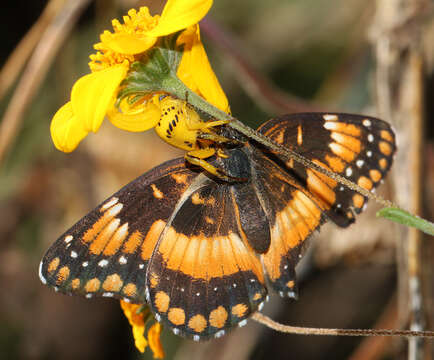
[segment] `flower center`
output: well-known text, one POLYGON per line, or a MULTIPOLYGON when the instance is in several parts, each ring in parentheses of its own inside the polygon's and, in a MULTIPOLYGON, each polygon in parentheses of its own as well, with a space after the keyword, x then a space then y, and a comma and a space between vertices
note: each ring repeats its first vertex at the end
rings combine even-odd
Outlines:
POLYGON ((132 35, 138 37, 146 37, 146 32, 154 28, 158 23, 160 17, 159 15, 151 16, 147 7, 141 7, 138 12, 134 9, 129 10, 128 15, 123 17, 124 24, 120 23, 117 19, 112 20, 112 24, 114 32, 105 31, 100 37, 100 42, 94 45, 94 48, 98 51, 94 54, 90 55, 90 59, 89 66, 92 72, 100 71, 112 66, 124 63, 126 61, 130 63, 138 60, 138 56, 120 53, 112 50, 108 43, 113 36, 132 35))

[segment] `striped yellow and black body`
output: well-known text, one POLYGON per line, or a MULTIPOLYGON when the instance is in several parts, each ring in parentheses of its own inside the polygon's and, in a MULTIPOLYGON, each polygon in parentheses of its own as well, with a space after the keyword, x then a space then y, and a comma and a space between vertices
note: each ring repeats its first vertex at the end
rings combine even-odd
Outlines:
POLYGON ((171 145, 187 151, 190 151, 200 149, 200 145, 198 143, 198 135, 205 126, 206 124, 192 108, 183 101, 169 97, 165 97, 159 101, 161 109, 161 117, 154 129, 159 136, 165 141, 171 145))
MULTIPOLYGON (((212 167, 219 169, 231 179, 244 179, 239 181, 225 181, 218 174, 210 173, 179 158, 165 163, 136 179, 104 202, 59 238, 49 250, 41 262, 40 275, 42 281, 62 292, 80 294, 87 297, 106 296, 149 305, 158 319, 169 326, 175 333, 197 340, 220 336, 236 325, 242 326, 253 312, 260 310, 270 286, 282 296, 295 298, 297 294, 295 267, 311 234, 327 219, 344 228, 353 222, 355 214, 361 212, 366 199, 323 175, 293 162, 286 162, 277 154, 271 152, 227 126, 220 126, 215 134, 231 141, 215 144, 216 150, 207 160, 212 167), (220 156, 218 149, 224 151, 225 156, 220 156)), ((267 121, 258 130, 278 143, 288 147, 309 159, 347 177, 368 190, 375 188, 389 170, 395 150, 394 135, 389 125, 381 120, 357 115, 316 113, 288 115, 267 121)))
POLYGON ((212 165, 206 160, 218 152, 222 155, 222 148, 214 146, 218 143, 227 143, 232 141, 232 139, 223 137, 215 133, 215 128, 228 123, 226 120, 208 121, 202 120, 196 111, 184 101, 170 97, 164 97, 159 101, 161 110, 161 114, 160 119, 155 128, 156 133, 165 141, 171 145, 187 151, 184 159, 194 165, 200 166, 209 173, 217 175, 224 180, 231 180, 231 178, 220 169, 212 165))

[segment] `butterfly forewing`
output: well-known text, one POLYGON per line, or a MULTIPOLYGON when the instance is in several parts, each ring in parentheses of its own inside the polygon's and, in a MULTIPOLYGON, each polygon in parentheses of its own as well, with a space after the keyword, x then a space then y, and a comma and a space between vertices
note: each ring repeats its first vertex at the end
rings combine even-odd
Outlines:
POLYGON ((128 299, 133 302, 145 303, 145 276, 148 262, 159 235, 172 212, 179 198, 197 175, 185 167, 183 159, 175 159, 164 164, 141 176, 123 188, 96 208, 59 238, 47 252, 40 265, 40 276, 42 281, 64 293, 80 294, 89 297, 96 295, 128 299))
MULTIPOLYGON (((269 120, 257 130, 276 142, 289 148, 302 155, 315 163, 323 166, 335 173, 342 175, 364 188, 371 190, 378 186, 390 168, 396 148, 394 134, 389 124, 381 120, 366 116, 338 113, 301 113, 282 116, 269 120)), ((305 182, 308 190, 318 198, 327 208, 326 213, 337 225, 345 227, 354 221, 354 213, 361 212, 366 201, 363 196, 350 190, 332 179, 293 161, 288 161, 285 165, 305 182)))

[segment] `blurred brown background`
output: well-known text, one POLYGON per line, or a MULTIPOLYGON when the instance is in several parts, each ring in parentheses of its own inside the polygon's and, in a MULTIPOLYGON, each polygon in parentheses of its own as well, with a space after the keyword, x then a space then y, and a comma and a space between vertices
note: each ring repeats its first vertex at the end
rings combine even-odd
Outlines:
MULTIPOLYGON (((130 328, 116 301, 104 299, 87 300, 58 294, 40 283, 37 272, 39 261, 48 247, 57 237, 99 203, 126 183, 165 160, 182 154, 157 138, 152 131, 141 134, 123 132, 106 122, 96 135, 91 135, 70 155, 54 150, 49 133, 50 120, 57 109, 67 101, 74 81, 87 72, 88 57, 102 30, 111 28, 110 19, 124 15, 129 8, 147 4, 155 14, 162 6, 162 1, 108 0, 32 0, 16 0, 2 3, 0 62, 0 316, 0 359, 124 359, 153 358, 149 352, 142 355, 135 350, 130 328)), ((217 0, 202 27, 202 37, 214 68, 228 96, 234 116, 254 127, 275 114, 322 109, 378 115, 394 123, 398 136, 398 151, 409 156, 403 159, 398 155, 394 173, 379 193, 433 219, 434 190, 433 103, 434 26, 430 1, 346 0, 217 0), (405 108, 414 112, 407 116, 405 108)), ((409 328, 411 323, 432 329, 431 286, 432 238, 424 238, 376 217, 377 204, 372 204, 347 231, 326 224, 312 242, 313 246, 298 269, 300 297, 297 302, 281 299, 273 295, 263 311, 281 323, 315 327, 368 328, 409 328), (421 289, 412 293, 407 286, 412 275, 421 280, 421 289), (422 306, 412 310, 412 299, 420 295, 422 306)), ((279 334, 251 321, 248 325, 221 339, 198 344, 177 337, 167 331, 162 338, 168 359, 404 359, 431 359, 431 342, 416 342, 409 346, 405 340, 300 336, 279 334)))

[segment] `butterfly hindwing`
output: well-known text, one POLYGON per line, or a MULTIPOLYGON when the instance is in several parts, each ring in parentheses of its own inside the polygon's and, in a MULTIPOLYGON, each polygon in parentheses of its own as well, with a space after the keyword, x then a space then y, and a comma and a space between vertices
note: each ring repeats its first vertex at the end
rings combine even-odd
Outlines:
MULTIPOLYGON (((281 116, 270 120, 261 125, 258 131, 280 144, 285 146, 309 159, 315 163, 343 176, 369 190, 377 187, 390 168, 396 148, 394 134, 389 124, 379 119, 361 115, 337 113, 302 113, 281 116)), ((367 199, 343 186, 332 179, 306 167, 294 161, 289 161, 285 165, 304 181, 308 190, 321 202, 326 206, 327 216, 338 225, 345 227, 354 221, 354 213, 361 212, 367 199)))
POLYGON ((248 145, 253 171, 253 182, 255 190, 261 200, 270 223, 270 245, 268 251, 260 256, 272 288, 281 296, 295 298, 297 297, 297 287, 295 275, 295 267, 300 259, 311 235, 325 220, 323 212, 326 208, 316 202, 311 193, 294 177, 258 150, 248 145))
POLYGON ((138 303, 145 303, 145 276, 148 262, 158 237, 177 202, 180 197, 197 175, 185 167, 184 160, 180 158, 165 163, 138 178, 127 185, 91 212, 58 239, 47 252, 40 265, 40 279, 60 292, 79 294, 89 297, 95 295, 125 299, 138 303))
MULTIPOLYGON (((203 180, 197 189, 185 194, 185 199, 178 205, 158 243, 148 269, 148 301, 156 316, 171 327, 174 332, 197 340, 208 338, 212 336, 219 337, 236 324, 243 325, 247 317, 259 308, 266 296, 262 266, 259 259, 242 234, 234 193, 237 192, 233 185, 217 183, 203 175, 203 180)), ((250 186, 248 182, 242 186, 250 186)))

